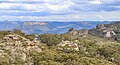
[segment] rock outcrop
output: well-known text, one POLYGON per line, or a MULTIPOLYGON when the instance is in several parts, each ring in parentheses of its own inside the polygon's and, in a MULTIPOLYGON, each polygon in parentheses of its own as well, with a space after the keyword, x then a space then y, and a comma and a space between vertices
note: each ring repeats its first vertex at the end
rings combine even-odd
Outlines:
POLYGON ((70 30, 66 33, 73 35, 80 35, 82 37, 86 37, 84 36, 88 35, 88 30, 86 29, 77 30, 73 28, 69 29, 70 30))
POLYGON ((79 49, 78 44, 71 41, 62 41, 58 44, 59 48, 59 49, 63 50, 67 49, 68 50, 72 50, 79 51, 79 49))
POLYGON ((105 24, 98 24, 95 29, 91 29, 89 30, 89 34, 92 35, 104 38, 106 38, 113 41, 119 41, 120 29, 120 25, 119 27, 120 23, 120 22, 113 22, 115 23, 105 24))
POLYGON ((68 34, 75 35, 79 34, 78 33, 78 31, 76 29, 72 28, 70 30, 69 28, 68 34))
POLYGON ((105 25, 103 24, 99 24, 95 27, 98 29, 104 29, 105 27, 105 25))
POLYGON ((81 29, 83 30, 79 30, 78 32, 81 37, 86 37, 87 34, 88 36, 88 30, 86 29, 81 29))

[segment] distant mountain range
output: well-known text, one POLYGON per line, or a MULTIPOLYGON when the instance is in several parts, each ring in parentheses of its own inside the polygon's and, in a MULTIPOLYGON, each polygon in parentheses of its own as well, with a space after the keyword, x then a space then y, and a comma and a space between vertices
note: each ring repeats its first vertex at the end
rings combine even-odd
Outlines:
POLYGON ((97 21, 90 21, 86 22, 88 21, 80 22, 82 21, 78 22, 79 21, 75 22, 74 21, 72 22, 60 22, 56 21, 58 22, 54 21, 53 22, 49 21, 51 22, 47 21, 45 22, 33 21, 29 22, 31 21, 27 22, 29 21, 0 21, 0 30, 10 30, 17 29, 21 30, 25 33, 30 34, 36 33, 36 34, 51 33, 58 34, 67 32, 70 28, 74 28, 78 30, 83 29, 89 29, 93 28, 98 24, 102 24, 100 23, 105 24, 110 22, 106 21, 101 21, 103 22, 97 21))

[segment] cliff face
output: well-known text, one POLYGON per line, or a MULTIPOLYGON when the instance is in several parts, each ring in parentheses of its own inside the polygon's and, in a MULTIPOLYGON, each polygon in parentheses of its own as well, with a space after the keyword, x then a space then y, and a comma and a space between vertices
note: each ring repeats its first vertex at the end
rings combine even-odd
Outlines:
POLYGON ((46 25, 48 23, 46 22, 24 22, 23 25, 46 25))

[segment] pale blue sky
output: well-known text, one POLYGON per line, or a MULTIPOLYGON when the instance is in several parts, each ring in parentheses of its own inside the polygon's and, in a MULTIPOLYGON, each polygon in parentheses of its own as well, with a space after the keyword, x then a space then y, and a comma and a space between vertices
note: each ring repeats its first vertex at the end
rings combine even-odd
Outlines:
POLYGON ((50 21, 48 20, 57 21, 65 21, 78 20, 76 21, 81 20, 79 21, 85 20, 90 21, 91 19, 91 21, 95 20, 93 21, 100 20, 120 20, 120 0, 0 0, 0 20, 38 20, 36 21, 41 20, 45 21, 44 20, 50 21))

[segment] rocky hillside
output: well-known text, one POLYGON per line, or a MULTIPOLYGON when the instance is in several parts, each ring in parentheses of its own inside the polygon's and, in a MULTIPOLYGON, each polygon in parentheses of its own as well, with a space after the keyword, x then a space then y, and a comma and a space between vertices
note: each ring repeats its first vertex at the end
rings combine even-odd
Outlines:
POLYGON ((97 28, 91 29, 89 30, 89 34, 100 37, 109 39, 110 40, 116 41, 120 42, 120 22, 113 22, 109 24, 99 24, 95 27, 97 28))
POLYGON ((13 65, 19 64, 20 61, 21 63, 21 65, 32 65, 33 63, 32 58, 29 56, 31 52, 38 52, 38 53, 42 52, 41 48, 40 47, 40 43, 36 41, 29 41, 31 40, 27 39, 26 38, 21 36, 17 34, 12 33, 12 34, 5 35, 3 38, 3 39, 0 40, 0 64, 4 65, 8 65, 15 64, 13 65), (23 63, 25 64, 22 64, 23 63))
MULTIPOLYGON (((96 28, 88 30, 87 29, 77 30, 73 28, 69 29, 69 31, 63 34, 26 34, 19 30, 7 31, 0 31, 0 65, 120 65, 120 43, 114 41, 115 40, 117 40, 118 42, 119 36, 118 38, 119 32, 119 22, 115 22, 117 23, 103 24, 98 24, 96 27, 96 28), (113 41, 111 41, 112 39, 113 41)), ((29 24, 24 24, 27 25, 29 24)), ((34 25, 36 25, 35 23, 34 25)), ((43 23, 42 25, 44 25, 43 23)))
POLYGON ((72 28, 67 33, 63 34, 51 34, 29 35, 25 34, 18 30, 12 31, 0 31, 0 65, 120 65, 120 53, 119 47, 120 49, 120 44, 116 42, 112 42, 108 40, 93 36, 92 36, 88 34, 88 30, 79 30, 79 31, 72 28), (72 33, 77 32, 74 34, 72 33), (86 33, 86 34, 83 33, 87 32, 86 33), (72 32, 73 31, 75 32, 72 32))
POLYGON ((95 28, 89 29, 84 29, 78 30, 74 28, 70 28, 67 33, 68 34, 81 37, 86 37, 88 35, 96 36, 101 38, 108 39, 108 40, 120 42, 120 22, 111 22, 113 23, 105 24, 97 24, 95 28))

